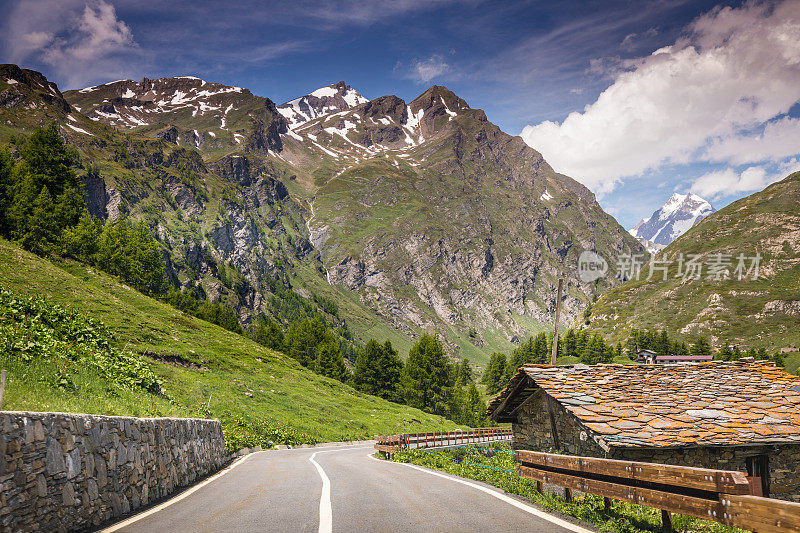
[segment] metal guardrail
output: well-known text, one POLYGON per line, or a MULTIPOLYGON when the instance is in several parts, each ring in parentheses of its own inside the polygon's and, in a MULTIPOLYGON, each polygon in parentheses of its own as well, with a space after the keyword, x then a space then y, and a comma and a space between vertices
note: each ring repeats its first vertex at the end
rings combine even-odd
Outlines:
POLYGON ((563 455, 517 450, 514 457, 520 464, 517 469, 518 474, 537 481, 537 488, 541 491, 541 484, 546 483, 566 488, 567 499, 571 499, 571 490, 605 496, 606 507, 614 499, 661 509, 664 526, 671 529, 671 512, 712 520, 727 525, 763 532, 800 531, 800 503, 796 503, 761 497, 761 480, 741 472, 563 455))
POLYGON ((375 437, 376 442, 375 449, 393 455, 396 451, 406 448, 421 448, 441 446, 481 443, 510 440, 512 435, 511 427, 489 427, 487 428, 476 428, 464 431, 423 433, 387 435, 375 437))

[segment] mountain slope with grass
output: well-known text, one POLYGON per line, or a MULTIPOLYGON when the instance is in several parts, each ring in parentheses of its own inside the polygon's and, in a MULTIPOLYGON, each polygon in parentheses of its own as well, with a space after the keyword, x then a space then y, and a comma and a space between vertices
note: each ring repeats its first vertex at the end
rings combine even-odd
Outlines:
POLYGON ((287 300, 298 300, 326 317, 351 354, 370 339, 389 340, 404 353, 425 330, 445 339, 449 355, 483 364, 494 350, 508 350, 526 337, 547 327, 552 318, 557 277, 568 280, 562 314, 569 323, 597 294, 617 281, 582 282, 577 275, 577 256, 588 248, 607 255, 642 251, 641 245, 598 205, 592 193, 571 178, 555 173, 538 152, 504 132, 446 88, 434 86, 409 103, 393 95, 368 101, 342 81, 280 106, 245 89, 185 77, 118 81, 62 94, 40 74, 7 64, 0 69, 0 143, 9 144, 13 156, 33 129, 54 121, 80 156, 78 173, 85 184, 85 199, 93 216, 108 222, 124 217, 145 221, 159 240, 171 285, 206 299, 230 304, 245 328, 264 315, 288 329, 292 318, 282 312, 287 300))
POLYGON ((612 338, 623 340, 630 329, 661 329, 684 340, 705 335, 716 348, 729 343, 742 349, 764 347, 770 354, 776 351, 796 352, 800 346, 800 331, 797 327, 800 310, 800 217, 797 207, 800 203, 800 173, 795 173, 763 190, 737 201, 701 220, 659 254, 660 258, 670 261, 668 274, 665 282, 663 268, 654 268, 652 277, 648 282, 650 268, 644 267, 640 281, 632 280, 603 294, 590 310, 589 326, 612 338), (682 253, 685 260, 682 272, 687 272, 689 258, 702 267, 699 279, 678 275, 678 260, 682 253), (757 278, 752 257, 759 256, 757 278), (742 266, 738 260, 741 253, 745 258, 742 266))
POLYGON ((31 254, 0 238, 0 284, 5 292, 0 300, 3 334, 0 366, 9 371, 3 408, 14 410, 59 411, 138 416, 207 416, 221 419, 230 446, 363 439, 379 434, 452 428, 456 425, 440 417, 355 391, 352 387, 308 371, 292 358, 266 348, 246 338, 190 316, 130 288, 111 277, 71 261, 54 263, 31 254), (144 386, 131 385, 130 373, 145 376, 144 386), (24 312, 14 308, 34 309, 25 320, 10 317, 24 312), (45 300, 12 304, 31 297, 45 300), (40 319, 44 309, 51 320, 40 319), (132 365, 136 372, 124 370, 132 365))

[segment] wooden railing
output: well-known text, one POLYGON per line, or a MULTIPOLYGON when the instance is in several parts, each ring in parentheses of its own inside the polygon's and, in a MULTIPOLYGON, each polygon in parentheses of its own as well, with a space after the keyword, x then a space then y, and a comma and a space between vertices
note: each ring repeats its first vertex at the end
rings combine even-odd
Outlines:
POLYGON ((404 448, 420 448, 442 446, 471 444, 510 440, 512 435, 511 427, 490 427, 488 428, 476 428, 462 431, 404 434, 376 436, 375 449, 390 454, 404 448))
POLYGON ((759 532, 800 531, 800 504, 761 497, 761 478, 752 478, 741 472, 563 455, 517 450, 514 458, 520 463, 517 470, 520 475, 537 481, 537 489, 542 490, 542 482, 565 488, 567 499, 571 499, 571 490, 603 496, 609 508, 611 498, 661 509, 665 527, 671 528, 670 512, 698 517, 759 532))

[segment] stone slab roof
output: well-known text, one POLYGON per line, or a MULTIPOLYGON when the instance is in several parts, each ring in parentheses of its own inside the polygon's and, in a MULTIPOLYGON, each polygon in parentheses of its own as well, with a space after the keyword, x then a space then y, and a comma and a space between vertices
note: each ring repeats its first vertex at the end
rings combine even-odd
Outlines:
POLYGON ((789 374, 771 364, 763 362, 713 362, 642 365, 576 365, 564 366, 524 365, 512 378, 508 386, 489 402, 488 412, 498 421, 514 421, 514 410, 539 388, 556 400, 599 440, 612 447, 680 447, 710 445, 737 445, 800 442, 800 378, 789 374))

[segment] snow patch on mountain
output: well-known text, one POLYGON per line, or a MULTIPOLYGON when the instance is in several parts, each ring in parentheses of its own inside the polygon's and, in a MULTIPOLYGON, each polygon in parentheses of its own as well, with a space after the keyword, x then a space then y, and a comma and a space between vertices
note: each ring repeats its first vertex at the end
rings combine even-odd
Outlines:
POLYGON ((688 230, 698 221, 716 211, 709 202, 694 194, 682 194, 674 193, 663 206, 654 212, 652 216, 642 220, 633 228, 629 230, 630 234, 638 239, 647 249, 653 253, 668 245, 688 230))
POLYGON ((370 101, 343 81, 332 85, 320 88, 306 95, 277 106, 278 111, 287 121, 289 128, 293 130, 314 119, 334 113, 348 110, 358 105, 370 101))

